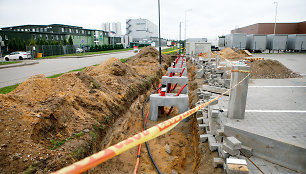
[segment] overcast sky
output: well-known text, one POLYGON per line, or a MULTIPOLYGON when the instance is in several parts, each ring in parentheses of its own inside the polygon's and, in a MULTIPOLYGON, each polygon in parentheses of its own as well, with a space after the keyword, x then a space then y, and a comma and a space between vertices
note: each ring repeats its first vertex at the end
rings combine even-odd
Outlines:
MULTIPOLYGON (((52 24, 64 24, 78 26, 91 29, 101 29, 101 22, 121 22, 122 26, 122 32, 125 33, 125 23, 126 19, 144 18, 149 20, 158 25, 158 0, 0 0, 0 27, 33 24, 45 25, 52 24)), ((182 22, 182 39, 185 39, 185 10, 192 9, 186 13, 187 15, 187 38, 192 37, 206 37, 210 40, 214 40, 220 35, 229 34, 232 29, 258 23, 265 23, 274 22, 275 16, 275 7, 274 0, 177 0, 160 0, 161 6, 161 34, 162 38, 179 39, 179 22, 182 22)), ((277 22, 298 22, 306 20, 306 0, 277 0, 278 4, 278 9, 277 22)))

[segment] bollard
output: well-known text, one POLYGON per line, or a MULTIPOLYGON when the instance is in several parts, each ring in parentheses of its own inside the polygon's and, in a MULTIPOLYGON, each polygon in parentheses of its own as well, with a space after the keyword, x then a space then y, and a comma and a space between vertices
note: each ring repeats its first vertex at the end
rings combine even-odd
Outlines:
MULTIPOLYGON (((244 119, 245 113, 246 102, 248 89, 248 81, 249 77, 248 77, 239 85, 235 88, 231 90, 227 116, 228 117, 232 119, 244 119)), ((239 82, 248 75, 248 73, 242 72, 232 72, 231 75, 231 87, 239 82)), ((242 70, 249 71, 250 69, 250 67, 245 65, 233 65, 232 69, 235 70, 242 70)))

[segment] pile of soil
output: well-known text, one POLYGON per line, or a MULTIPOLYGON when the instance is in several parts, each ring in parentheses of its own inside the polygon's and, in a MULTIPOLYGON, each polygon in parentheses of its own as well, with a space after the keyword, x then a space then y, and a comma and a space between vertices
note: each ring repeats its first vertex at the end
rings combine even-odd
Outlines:
POLYGON ((225 48, 221 50, 220 53, 220 58, 231 59, 236 59, 245 57, 245 56, 244 54, 240 54, 236 52, 231 48, 225 48))
POLYGON ((297 73, 293 72, 278 61, 276 60, 272 60, 268 59, 266 60, 258 60, 251 63, 250 64, 251 69, 251 73, 250 77, 254 79, 265 79, 269 78, 274 79, 293 78, 297 78, 302 76, 297 73))
MULTIPOLYGON (((51 79, 47 78, 43 75, 37 75, 30 78, 17 87, 15 90, 8 94, 0 95, 0 130, 1 134, 0 145, 0 164, 2 173, 16 173, 29 172, 46 173, 59 169, 87 156, 100 149, 98 142, 103 139, 108 129, 127 111, 137 98, 148 91, 152 86, 156 86, 160 77, 166 71, 159 66, 158 56, 158 51, 152 47, 146 47, 141 50, 140 53, 126 63, 122 63, 119 59, 113 58, 95 67, 89 67, 81 72, 76 72, 68 73, 56 78, 51 79)), ((171 59, 167 56, 163 54, 162 61, 162 67, 166 67, 170 65, 171 59)))

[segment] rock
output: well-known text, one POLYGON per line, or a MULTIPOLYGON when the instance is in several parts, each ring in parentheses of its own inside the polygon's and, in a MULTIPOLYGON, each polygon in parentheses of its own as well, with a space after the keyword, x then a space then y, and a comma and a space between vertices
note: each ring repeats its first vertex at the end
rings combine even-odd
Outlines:
POLYGON ((7 144, 1 144, 1 147, 7 147, 7 144))
POLYGON ((22 154, 20 153, 15 153, 13 157, 14 161, 15 160, 22 158, 22 154))
POLYGON ((169 145, 167 143, 166 146, 166 152, 169 154, 171 154, 171 149, 169 145))
POLYGON ((26 158, 22 161, 25 162, 29 161, 28 160, 28 158, 26 158))
POLYGON ((91 131, 88 129, 84 129, 83 132, 88 133, 91 131))
POLYGON ((172 169, 172 174, 178 174, 178 172, 176 170, 172 169))

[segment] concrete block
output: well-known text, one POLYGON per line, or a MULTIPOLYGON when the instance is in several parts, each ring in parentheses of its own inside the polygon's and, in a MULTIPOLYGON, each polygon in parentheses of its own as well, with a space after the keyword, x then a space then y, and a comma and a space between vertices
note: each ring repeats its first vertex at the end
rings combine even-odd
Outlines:
POLYGON ((232 137, 227 137, 224 139, 224 143, 225 143, 230 147, 233 149, 241 149, 241 142, 237 139, 235 137, 231 136, 232 137))
POLYGON ((222 158, 218 158, 214 157, 213 160, 213 164, 215 168, 219 167, 223 167, 224 161, 222 158))
MULTIPOLYGON (((234 84, 238 84, 242 79, 247 78, 239 84, 237 87, 232 89, 230 92, 230 96, 228 108, 227 116, 232 119, 244 119, 245 113, 246 102, 248 89, 248 81, 249 77, 247 77, 248 73, 240 72, 232 72, 231 81, 231 88, 234 84)), ((249 71, 250 69, 250 67, 249 66, 239 65, 235 65, 234 67, 233 65, 233 70, 242 70, 249 71)))
POLYGON ((225 165, 224 163, 224 168, 227 174, 248 174, 249 172, 248 167, 247 169, 247 164, 246 160, 242 159, 231 158, 227 158, 226 161, 225 165))
POLYGON ((241 149, 240 150, 245 156, 250 157, 253 155, 253 149, 249 147, 242 145, 241 144, 241 149))
POLYGON ((221 147, 221 144, 216 142, 214 143, 209 143, 209 147, 210 151, 216 151, 217 150, 220 145, 221 147))
POLYGON ((177 94, 167 93, 166 92, 166 96, 160 96, 160 94, 151 94, 150 97, 150 114, 149 119, 153 121, 157 121, 158 119, 158 107, 161 106, 174 106, 178 107, 179 111, 179 113, 182 113, 188 110, 189 100, 189 98, 187 94, 181 94, 178 96, 175 95, 177 94))
POLYGON ((209 138, 208 136, 208 142, 211 143, 216 143, 216 140, 214 136, 210 136, 209 138))
POLYGON ((224 84, 225 88, 229 89, 230 87, 230 81, 231 83, 230 79, 224 79, 224 84))
POLYGON ((228 152, 227 152, 222 149, 222 144, 220 147, 219 145, 218 152, 219 157, 226 158, 228 158, 230 156, 228 152))
MULTIPOLYGON (((162 80, 161 84, 164 85, 175 84, 179 84, 181 87, 185 85, 186 84, 188 84, 188 78, 186 77, 181 76, 183 77, 174 76, 172 77, 166 76, 162 76, 162 80)), ((181 94, 188 94, 188 86, 187 86, 182 90, 181 94)), ((168 90, 167 92, 169 92, 168 90)))
POLYGON ((212 94, 211 92, 203 92, 203 96, 204 98, 202 99, 206 100, 211 99, 209 98, 213 95, 212 94))
POLYGON ((203 124, 204 122, 203 121, 204 117, 198 117, 197 120, 198 124, 203 124))
POLYGON ((201 129, 204 130, 207 126, 208 128, 208 124, 200 124, 198 125, 200 130, 201 129))
POLYGON ((200 142, 205 142, 209 139, 207 138, 213 135, 208 134, 203 134, 201 135, 200 136, 200 142))
POLYGON ((238 149, 234 149, 230 147, 230 146, 225 143, 223 143, 222 146, 222 150, 226 151, 227 152, 231 155, 234 156, 239 156, 240 155, 240 151, 238 149))
POLYGON ((211 115, 212 118, 218 118, 219 112, 219 110, 212 110, 211 115))
MULTIPOLYGON (((176 73, 176 75, 179 75, 183 70, 183 68, 178 68, 168 67, 167 72, 167 76, 170 76, 170 73, 176 73)), ((187 76, 187 69, 186 67, 182 75, 183 76, 187 76)))

